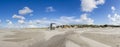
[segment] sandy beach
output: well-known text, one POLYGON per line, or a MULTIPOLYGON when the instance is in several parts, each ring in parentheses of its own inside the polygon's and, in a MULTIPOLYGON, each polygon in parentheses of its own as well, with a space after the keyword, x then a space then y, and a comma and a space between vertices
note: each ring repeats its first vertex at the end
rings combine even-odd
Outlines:
POLYGON ((120 29, 118 28, 81 28, 75 29, 71 28, 73 29, 58 29, 50 31, 50 30, 33 29, 12 29, 14 30, 6 29, 1 29, 0 32, 0 47, 120 47, 120 29))

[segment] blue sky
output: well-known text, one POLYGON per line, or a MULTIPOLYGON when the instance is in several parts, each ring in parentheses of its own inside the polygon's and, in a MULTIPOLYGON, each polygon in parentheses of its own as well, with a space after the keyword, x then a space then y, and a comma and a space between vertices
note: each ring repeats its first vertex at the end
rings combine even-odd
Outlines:
POLYGON ((3 27, 16 27, 14 26, 20 27, 18 26, 24 27, 22 26, 29 27, 41 27, 48 26, 48 23, 54 22, 58 24, 120 24, 119 21, 120 18, 119 14, 120 10, 120 5, 119 5, 120 0, 0 0, 0 26, 3 27), (113 6, 113 10, 112 8, 113 6), (111 16, 108 16, 109 15, 111 16), (118 16, 115 16, 116 15, 118 16))

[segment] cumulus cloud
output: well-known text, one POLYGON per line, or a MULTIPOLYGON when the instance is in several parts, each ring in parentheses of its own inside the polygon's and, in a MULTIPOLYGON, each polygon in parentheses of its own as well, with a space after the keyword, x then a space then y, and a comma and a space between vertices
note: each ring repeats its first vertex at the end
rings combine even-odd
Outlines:
POLYGON ((113 6, 111 7, 112 13, 115 13, 116 8, 113 6))
POLYGON ((20 24, 24 24, 26 22, 23 20, 18 20, 19 25, 20 24))
POLYGON ((14 14, 12 17, 13 18, 24 20, 25 18, 25 17, 14 14))
POLYGON ((116 9, 114 6, 111 6, 112 13, 113 12, 115 13, 112 14, 108 14, 108 19, 109 17, 110 24, 116 25, 120 25, 120 15, 114 12, 116 9))
POLYGON ((6 20, 7 24, 9 25, 13 24, 12 21, 8 20, 6 20))
POLYGON ((111 8, 112 11, 115 11, 116 9, 113 5, 111 8))
POLYGON ((19 10, 18 15, 16 14, 13 15, 12 18, 18 19, 18 23, 21 24, 25 24, 25 21, 26 17, 25 19, 24 15, 29 14, 30 14, 30 16, 34 15, 32 14, 33 10, 28 7, 24 7, 23 9, 19 10))
POLYGON ((115 13, 114 15, 110 15, 109 13, 108 17, 109 19, 111 24, 116 25, 120 25, 120 15, 119 15, 115 13))
POLYGON ((90 24, 94 24, 94 20, 88 17, 88 14, 82 14, 80 18, 80 20, 84 23, 90 24))
POLYGON ((57 11, 51 6, 50 6, 46 8, 46 12, 52 12, 57 11))
POLYGON ((105 0, 81 0, 81 7, 82 11, 87 12, 91 12, 96 8, 98 8, 97 5, 100 5, 105 3, 105 0))
POLYGON ((33 10, 28 7, 24 7, 23 9, 19 10, 18 14, 19 13, 21 15, 29 14, 33 12, 33 10))

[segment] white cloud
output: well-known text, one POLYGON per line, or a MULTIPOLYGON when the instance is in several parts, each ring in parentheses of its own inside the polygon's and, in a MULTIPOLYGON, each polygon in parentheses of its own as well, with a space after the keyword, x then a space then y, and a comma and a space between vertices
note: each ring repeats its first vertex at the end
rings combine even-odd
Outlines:
POLYGON ((25 17, 14 14, 12 17, 12 18, 21 19, 21 20, 25 19, 25 17))
POLYGON ((14 14, 12 18, 14 18, 18 19, 18 23, 20 24, 24 24, 25 23, 24 19, 25 21, 25 17, 23 16, 21 16, 14 14))
POLYGON ((94 24, 94 20, 90 18, 89 18, 87 14, 82 14, 80 18, 80 19, 83 23, 90 24, 94 24))
POLYGON ((20 24, 24 24, 26 22, 23 20, 18 20, 19 25, 20 24))
POLYGON ((11 17, 18 20, 17 22, 19 22, 14 24, 13 23, 13 22, 9 20, 6 20, 6 21, 8 25, 5 27, 12 28, 24 28, 28 26, 29 24, 25 21, 26 17, 25 19, 24 15, 29 14, 31 15, 29 16, 33 16, 32 12, 34 11, 28 7, 24 7, 24 8, 18 11, 18 14, 15 14, 11 17))
POLYGON ((75 17, 73 17, 61 16, 58 20, 57 18, 55 22, 61 24, 72 24, 74 23, 71 23, 75 21, 75 17))
POLYGON ((6 20, 7 24, 9 25, 13 24, 12 21, 8 20, 6 20))
POLYGON ((94 24, 94 20, 90 18, 89 18, 87 14, 84 14, 79 17, 81 18, 76 18, 73 16, 67 17, 69 16, 61 16, 60 18, 54 19, 50 19, 44 18, 42 19, 32 20, 28 23, 30 23, 31 26, 31 24, 36 25, 38 24, 39 26, 39 24, 44 26, 41 27, 46 26, 47 26, 51 23, 56 23, 58 25, 73 24, 94 24))
POLYGON ((104 4, 105 2, 105 0, 95 0, 97 5, 104 4))
POLYGON ((72 16, 73 17, 69 17, 63 16, 59 18, 61 19, 57 19, 58 22, 56 23, 67 24, 94 24, 94 20, 90 18, 89 18, 87 14, 83 14, 79 17, 81 18, 76 18, 72 16))
POLYGON ((115 11, 116 9, 113 5, 111 8, 112 11, 115 11))
POLYGON ((35 25, 31 24, 33 25, 27 25, 27 28, 38 28, 40 26, 35 25))
POLYGON ((19 15, 14 14, 12 17, 13 18, 19 19, 18 20, 19 25, 20 24, 24 24, 25 22, 25 17, 22 15, 30 14, 30 16, 34 15, 32 14, 33 10, 32 10, 28 7, 24 7, 23 9, 19 10, 18 14, 19 12, 19 15))
POLYGON ((108 16, 110 23, 114 25, 120 25, 120 15, 119 15, 115 13, 114 15, 110 15, 110 13, 108 16))
POLYGON ((30 25, 32 25, 34 22, 31 20, 29 20, 28 23, 30 25))
POLYGON ((120 15, 113 11, 116 11, 116 8, 113 6, 111 6, 111 9, 113 13, 112 14, 108 14, 108 17, 110 24, 116 25, 120 25, 120 15))
POLYGON ((82 14, 84 15, 80 15, 82 16, 80 17, 82 21, 84 21, 88 19, 87 16, 87 14, 82 14))
POLYGON ((52 12, 57 11, 51 6, 46 8, 46 12, 52 12))
POLYGON ((105 0, 81 0, 81 5, 82 11, 87 12, 92 12, 96 7, 97 9, 97 5, 99 5, 104 4, 105 0))
POLYGON ((29 28, 33 28, 44 27, 48 27, 49 23, 50 25, 50 20, 44 20, 44 18, 41 19, 31 20, 27 22, 26 23, 26 27, 29 28), (48 21, 49 21, 49 22, 48 23, 48 21))
MULTIPOLYGON (((14 26, 18 28, 18 27, 21 28, 31 28, 44 27, 49 27, 49 24, 52 23, 57 23, 54 25, 59 25, 72 24, 94 24, 94 20, 90 18, 89 18, 87 14, 83 14, 78 18, 74 16, 62 16, 58 18, 54 19, 43 18, 39 19, 31 20, 25 22, 24 20, 20 20, 19 18, 18 22, 19 23, 10 27, 14 27, 14 26)), ((8 23, 12 23, 9 19, 8 22, 8 23)))
POLYGON ((18 14, 19 13, 21 15, 29 14, 33 12, 33 10, 32 10, 28 7, 24 7, 23 9, 19 10, 18 14))

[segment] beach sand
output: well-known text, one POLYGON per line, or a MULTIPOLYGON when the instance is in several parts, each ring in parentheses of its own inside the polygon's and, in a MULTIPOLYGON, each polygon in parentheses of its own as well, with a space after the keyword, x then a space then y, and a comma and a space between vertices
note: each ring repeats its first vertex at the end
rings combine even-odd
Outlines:
POLYGON ((50 30, 33 29, 12 29, 14 30, 8 29, 1 29, 0 32, 0 47, 120 47, 120 29, 118 28, 80 28, 76 29, 58 29, 50 31, 50 30))

